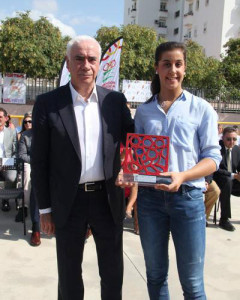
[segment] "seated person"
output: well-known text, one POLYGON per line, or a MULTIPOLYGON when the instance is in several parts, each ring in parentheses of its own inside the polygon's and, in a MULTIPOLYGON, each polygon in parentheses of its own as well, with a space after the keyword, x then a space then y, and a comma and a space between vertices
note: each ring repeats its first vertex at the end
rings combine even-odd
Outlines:
POLYGON ((219 123, 218 124, 218 135, 219 141, 222 139, 223 125, 219 123))
POLYGON ((239 129, 237 125, 233 125, 233 128, 235 128, 237 133, 237 140, 235 144, 239 146, 240 146, 240 140, 239 129))
MULTIPOLYGON (((31 189, 30 176, 31 169, 30 166, 30 154, 29 154, 31 143, 31 137, 32 133, 29 133, 29 137, 28 139, 28 134, 24 137, 26 138, 21 141, 21 137, 23 133, 29 130, 31 130, 32 126, 32 114, 31 112, 27 112, 24 116, 22 123, 21 131, 17 134, 17 137, 19 141, 19 148, 21 147, 23 150, 25 156, 21 157, 19 152, 19 158, 22 158, 24 162, 24 194, 25 204, 24 213, 26 218, 28 214, 28 209, 30 202, 31 189), (28 151, 25 150, 27 149, 28 151)), ((22 222, 23 220, 23 213, 21 203, 19 206, 18 212, 15 218, 16 223, 17 222, 22 222)))
POLYGON ((19 143, 19 158, 21 158, 24 162, 24 169, 26 177, 27 180, 24 180, 24 192, 25 196, 27 194, 30 199, 30 212, 32 224, 32 233, 30 241, 30 245, 33 246, 38 246, 41 244, 40 235, 40 221, 38 205, 36 201, 36 196, 35 198, 33 190, 31 186, 30 170, 31 172, 30 161, 31 144, 32 140, 32 129, 29 129, 22 132, 19 143))
MULTIPOLYGON (((0 158, 10 158, 15 157, 16 153, 17 145, 17 140, 16 131, 10 128, 11 127, 6 128, 6 124, 8 120, 8 116, 6 110, 0 107, 0 158)), ((16 180, 17 172, 14 170, 6 170, 4 171, 0 171, 0 180, 13 182, 16 180)), ((10 207, 9 202, 7 199, 3 199, 2 202, 2 211, 6 212, 10 210, 10 207)))
POLYGON ((219 223, 219 227, 226 230, 234 232, 235 228, 228 219, 231 218, 231 211, 230 198, 231 194, 235 196, 240 196, 240 148, 235 144, 237 140, 237 133, 235 128, 231 127, 226 127, 223 131, 222 141, 220 141, 221 148, 222 160, 219 167, 219 170, 215 172, 213 178, 216 182, 220 188, 221 192, 220 197, 221 213, 221 217, 219 223))
MULTIPOLYGON (((212 174, 205 177, 206 190, 204 194, 205 194, 205 206, 206 220, 208 221, 210 214, 214 205, 218 199, 220 194, 220 190, 218 186, 214 180, 212 179, 213 175, 214 174, 212 174)), ((206 227, 208 224, 209 223, 206 223, 206 227)))

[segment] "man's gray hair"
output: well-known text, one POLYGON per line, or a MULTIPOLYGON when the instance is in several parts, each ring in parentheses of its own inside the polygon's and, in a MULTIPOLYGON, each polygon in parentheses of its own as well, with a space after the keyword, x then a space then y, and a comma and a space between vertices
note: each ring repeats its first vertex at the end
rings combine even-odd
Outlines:
POLYGON ((80 35, 78 36, 77 36, 70 40, 67 45, 66 54, 68 58, 70 58, 70 54, 72 46, 77 43, 78 44, 79 44, 83 41, 92 41, 96 43, 98 45, 99 49, 99 60, 101 59, 101 55, 102 51, 101 47, 98 41, 92 37, 87 35, 80 35))

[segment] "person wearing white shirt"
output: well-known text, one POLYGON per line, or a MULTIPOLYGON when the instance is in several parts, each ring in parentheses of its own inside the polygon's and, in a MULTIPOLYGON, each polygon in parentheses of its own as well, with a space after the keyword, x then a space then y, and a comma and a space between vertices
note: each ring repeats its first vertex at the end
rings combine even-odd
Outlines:
POLYGON ((235 228, 230 221, 231 215, 231 204, 230 199, 231 195, 240 196, 240 148, 235 144, 237 140, 237 133, 235 128, 231 127, 226 127, 223 131, 223 136, 222 141, 220 141, 221 148, 222 160, 219 167, 219 170, 215 172, 213 178, 219 186, 221 191, 219 201, 220 199, 221 211, 221 217, 219 223, 219 227, 225 230, 234 232, 235 228))
MULTIPOLYGON (((5 109, 0 107, 0 158, 7 158, 16 157, 17 141, 16 131, 12 129, 5 126, 8 119, 8 117, 7 113, 5 109)), ((0 171, 0 179, 4 181, 8 181, 13 182, 16 180, 16 171, 12 170, 6 170, 4 171, 0 171)), ((6 212, 10 210, 10 205, 8 200, 3 198, 2 203, 2 211, 6 212)))
POLYGON ((46 94, 38 96, 33 112, 33 133, 31 153, 32 186, 39 205, 42 231, 50 235, 56 233, 56 239, 59 283, 58 300, 82 300, 84 296, 84 287, 82 277, 82 263, 86 232, 90 225, 96 245, 98 260, 99 272, 101 279, 101 300, 107 300, 111 299, 122 300, 123 264, 122 238, 125 207, 123 190, 114 184, 120 169, 120 142, 125 143, 127 132, 133 132, 134 128, 133 122, 123 94, 96 86, 95 81, 99 69, 101 53, 101 47, 96 40, 88 36, 80 36, 73 39, 68 43, 66 60, 68 69, 72 75, 70 83, 46 94))

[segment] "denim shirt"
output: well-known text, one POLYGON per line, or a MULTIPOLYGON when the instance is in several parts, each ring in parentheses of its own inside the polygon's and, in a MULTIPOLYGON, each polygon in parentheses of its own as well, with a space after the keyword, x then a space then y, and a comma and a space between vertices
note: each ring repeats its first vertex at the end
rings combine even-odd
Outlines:
MULTIPOLYGON (((170 140, 169 155, 169 171, 180 172, 188 170, 195 166, 198 162, 204 158, 211 158, 216 164, 216 170, 217 170, 221 160, 220 148, 218 140, 218 135, 217 124, 218 118, 217 114, 209 103, 203 99, 193 95, 184 90, 180 97, 174 101, 167 113, 159 106, 156 94, 151 102, 147 102, 139 106, 135 115, 135 132, 145 134, 169 136, 170 140)), ((186 182, 187 185, 205 190, 205 182, 204 177, 198 179, 186 182)))

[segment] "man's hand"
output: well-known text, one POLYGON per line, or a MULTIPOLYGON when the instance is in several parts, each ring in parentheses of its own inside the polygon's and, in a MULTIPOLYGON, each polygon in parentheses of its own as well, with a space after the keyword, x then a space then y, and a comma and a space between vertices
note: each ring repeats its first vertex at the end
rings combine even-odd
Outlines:
POLYGON ((234 179, 238 180, 240 183, 240 173, 236 173, 235 175, 234 173, 234 179))
POLYGON ((133 182, 128 182, 124 181, 123 176, 123 170, 121 169, 115 182, 115 185, 120 187, 123 188, 127 187, 131 187, 135 185, 133 182))
POLYGON ((55 225, 52 220, 52 216, 51 213, 47 213, 45 214, 41 214, 40 217, 41 230, 46 234, 48 235, 52 235, 55 234, 55 225))

